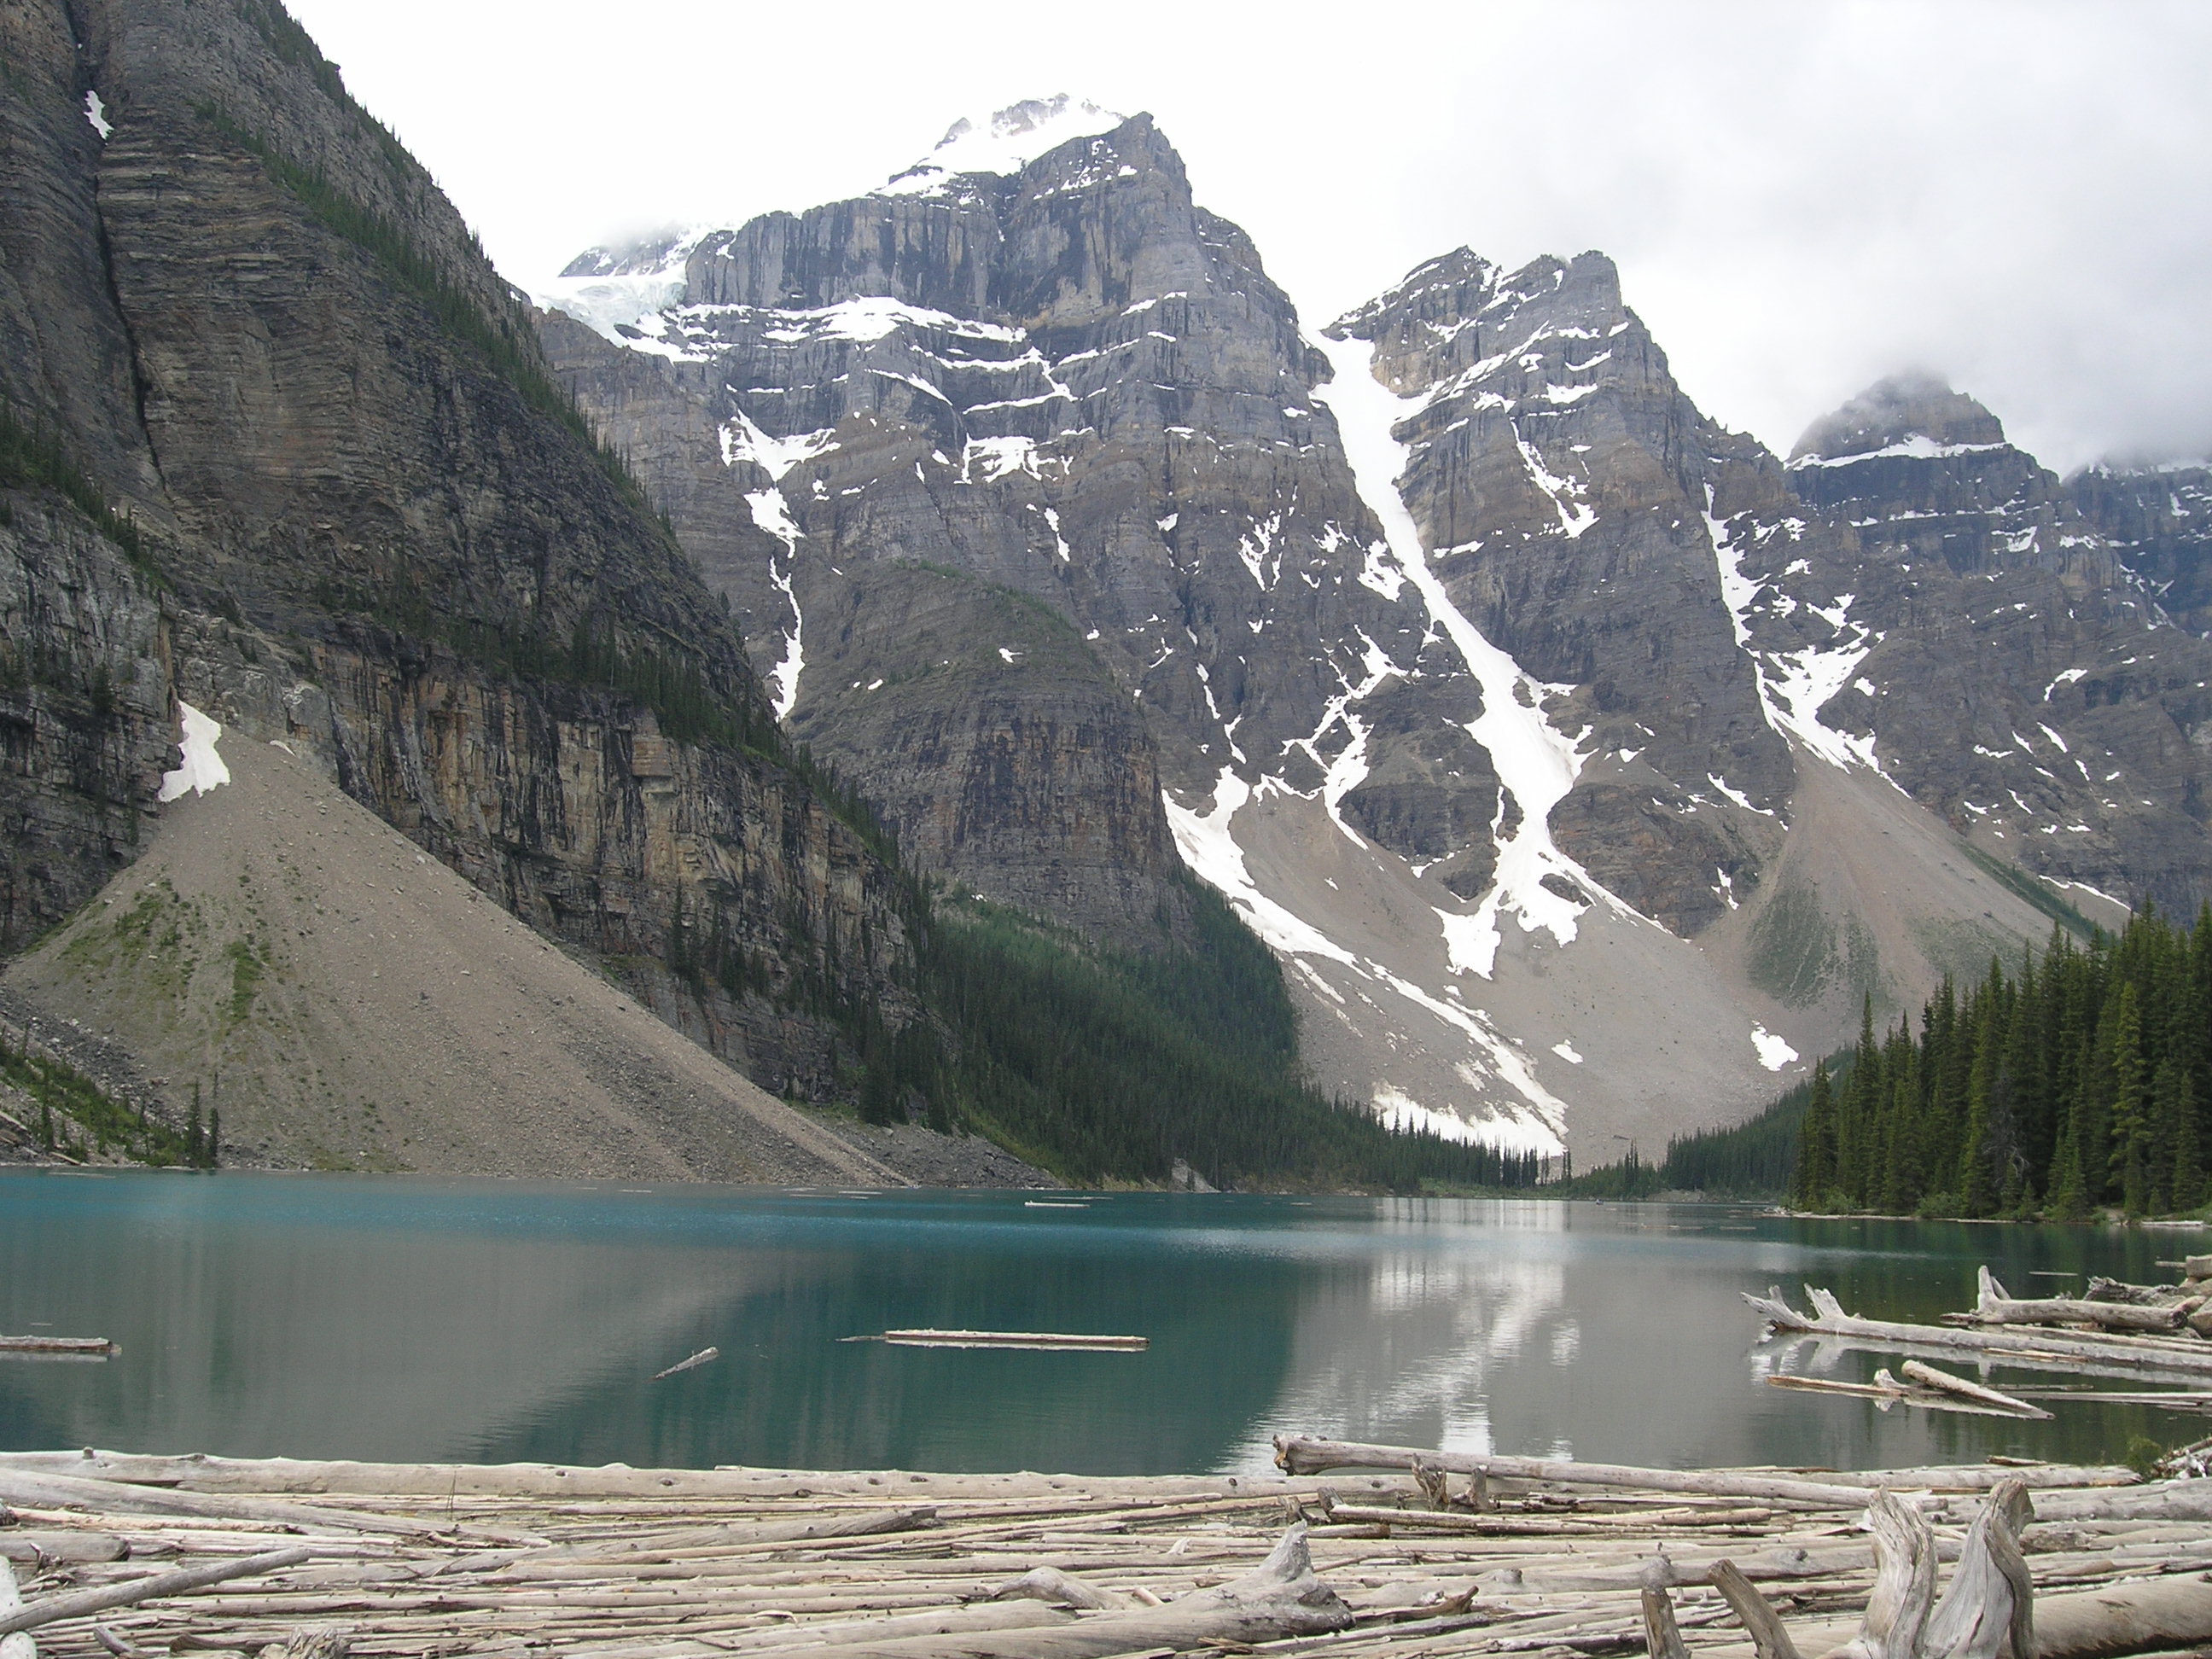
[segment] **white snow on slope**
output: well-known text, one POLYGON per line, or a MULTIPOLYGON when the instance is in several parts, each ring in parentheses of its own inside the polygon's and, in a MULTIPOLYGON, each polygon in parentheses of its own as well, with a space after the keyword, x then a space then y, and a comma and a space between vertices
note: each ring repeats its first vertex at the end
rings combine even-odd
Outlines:
POLYGON ((1182 806, 1164 790, 1163 800, 1180 854, 1190 869, 1244 912, 1246 921, 1266 942, 1286 955, 1316 955, 1353 968, 1358 965, 1352 953, 1261 890, 1248 872, 1243 850, 1234 839, 1231 821, 1253 794, 1252 788, 1229 767, 1224 767, 1216 784, 1211 811, 1202 813, 1182 806))
POLYGON ((1480 684, 1484 710, 1466 729, 1489 751, 1500 781, 1522 809, 1521 823, 1501 844, 1496 880, 1472 916, 1440 911, 1453 969, 1492 977, 1501 939, 1500 917, 1513 913, 1525 931, 1547 930, 1563 945, 1576 938, 1580 907, 1542 887, 1542 877, 1557 872, 1588 890, 1603 890, 1553 842, 1548 814, 1573 786, 1582 763, 1571 742, 1553 727, 1540 708, 1546 690, 1481 635, 1459 610, 1430 567, 1418 530, 1396 488, 1409 456, 1391 430, 1413 407, 1372 376, 1372 346, 1361 340, 1334 341, 1323 337, 1311 341, 1331 361, 1335 379, 1313 394, 1334 411, 1359 492, 1385 528, 1389 554, 1425 601, 1432 620, 1462 656, 1480 684))
POLYGON ((1102 134, 1122 125, 1127 117, 1086 100, 1078 100, 1063 93, 1048 99, 1024 101, 986 116, 967 117, 955 122, 931 154, 872 192, 880 196, 936 194, 958 176, 980 173, 1004 176, 1018 173, 1030 161, 1071 139, 1102 134))
POLYGON ((1768 1033, 1763 1027, 1755 1024, 1752 1030, 1751 1041, 1763 1066, 1770 1072, 1778 1072, 1800 1058, 1796 1050, 1781 1036, 1768 1033))
POLYGON ((202 795, 231 781, 228 769, 216 748, 224 727, 192 706, 179 702, 181 717, 180 767, 163 775, 156 799, 162 803, 173 802, 188 793, 202 795))
MULTIPOLYGON (((1486 1101, 1491 1117, 1471 1119, 1422 1108, 1419 1125, 1458 1139, 1549 1156, 1561 1152, 1566 1104, 1542 1086, 1513 1045, 1478 1012, 1431 994, 1373 958, 1362 958, 1261 890, 1250 873, 1232 827, 1235 817, 1259 793, 1224 766, 1217 781, 1210 811, 1185 808, 1165 789, 1161 799, 1182 858, 1190 869, 1224 896, 1264 941, 1292 961, 1305 956, 1332 962, 1406 999, 1467 1036, 1492 1071, 1525 1105, 1486 1101)), ((1300 964, 1303 975, 1340 1002, 1343 999, 1307 965, 1300 964)), ((1262 790, 1278 787, 1271 779, 1262 790)))
POLYGON ((1845 466, 1872 459, 1901 457, 1918 459, 1938 459, 2000 450, 2008 447, 2003 443, 1942 445, 1924 434, 1914 434, 1902 441, 1877 450, 1832 458, 1808 455, 1787 462, 1790 471, 1811 467, 1831 468, 1845 466))
POLYGON ((793 585, 797 544, 803 537, 781 488, 781 481, 796 465, 831 447, 831 434, 823 431, 781 440, 772 438, 741 410, 719 430, 722 458, 726 468, 746 460, 763 468, 773 481, 768 489, 746 493, 745 499, 755 526, 782 544, 785 556, 781 562, 770 558, 770 581, 791 605, 793 621, 785 638, 784 657, 769 674, 777 720, 787 720, 795 705, 805 663, 803 641, 804 616, 793 585))
POLYGON ((638 262, 635 269, 597 275, 547 277, 532 295, 532 301, 541 309, 564 313, 618 346, 639 349, 643 343, 618 332, 625 325, 655 338, 662 332, 661 313, 681 304, 685 295, 687 259, 712 228, 702 226, 686 228, 676 235, 664 258, 638 262))
POLYGON ((103 142, 112 135, 113 126, 106 118, 105 104, 97 91, 88 89, 85 94, 84 111, 87 120, 103 142))
POLYGON ((1839 769, 1860 765, 1888 780, 1876 757, 1875 735, 1856 736, 1827 726, 1819 720, 1819 709, 1851 683, 1875 643, 1875 635, 1863 624, 1849 620, 1851 595, 1843 596, 1833 608, 1808 607, 1836 629, 1836 637, 1826 647, 1811 647, 1792 653, 1762 651, 1752 644, 1751 613, 1765 584, 1741 572, 1741 548, 1732 540, 1727 523, 1713 515, 1714 488, 1708 483, 1703 519, 1714 551, 1723 597, 1729 613, 1737 644, 1752 658, 1762 708, 1769 726, 1839 769))

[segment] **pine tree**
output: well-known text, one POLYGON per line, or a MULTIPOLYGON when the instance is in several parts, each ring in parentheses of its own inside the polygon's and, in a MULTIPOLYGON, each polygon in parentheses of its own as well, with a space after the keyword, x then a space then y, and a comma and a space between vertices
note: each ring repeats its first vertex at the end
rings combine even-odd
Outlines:
POLYGON ((219 1107, 210 1110, 207 1136, 204 1143, 203 1167, 211 1170, 220 1166, 221 1120, 219 1107))
POLYGON ((2002 968, 1993 960, 1990 981, 1976 997, 1973 1056, 1969 1075, 1966 1130, 1960 1163, 1958 1191, 1961 1214, 1984 1218, 1996 1211, 2000 1195, 1999 1156, 2009 1157, 2010 1125, 1998 1123, 1998 1059, 2000 1032, 1996 1010, 2002 992, 2002 968))
POLYGON ((2123 981, 2115 1002, 2110 1042, 2112 1087, 2109 1164, 2127 1212, 2133 1217, 2147 1213, 2150 1205, 2153 1127, 2142 1050, 2141 1024, 2135 985, 2123 981))
POLYGON ((1791 1206, 1802 1211, 1823 1206, 1835 1182, 1836 1165, 1835 1115, 1826 1060, 1816 1062, 1810 1101, 1801 1125, 1797 1162, 1791 1188, 1791 1206))
POLYGON ((2203 1201, 2203 1179, 2198 1159, 2198 1121, 2190 1069, 2179 1055, 2171 1053, 2158 1066, 2152 1085, 2154 1170, 2152 1205, 2161 1212, 2191 1210, 2203 1201))

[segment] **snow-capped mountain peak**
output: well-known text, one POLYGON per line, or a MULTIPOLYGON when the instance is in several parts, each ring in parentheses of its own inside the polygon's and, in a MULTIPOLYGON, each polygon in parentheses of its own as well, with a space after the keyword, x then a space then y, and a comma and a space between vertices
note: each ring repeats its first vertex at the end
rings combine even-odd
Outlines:
POLYGON ((874 193, 881 196, 933 194, 955 178, 975 174, 1011 175, 1045 153, 1073 139, 1105 133, 1121 125, 1127 117, 1063 92, 1046 99, 1024 100, 985 116, 964 117, 954 122, 931 154, 894 177, 874 193))

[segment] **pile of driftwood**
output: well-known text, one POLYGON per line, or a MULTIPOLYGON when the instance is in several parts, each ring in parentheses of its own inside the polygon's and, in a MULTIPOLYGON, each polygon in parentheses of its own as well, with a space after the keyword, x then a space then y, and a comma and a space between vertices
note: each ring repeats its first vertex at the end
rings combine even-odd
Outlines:
POLYGON ((131 1659, 142 1655, 434 1656, 558 1654, 584 1659, 695 1659, 825 1650, 843 1659, 1085 1659, 1191 1652, 1367 1656, 1483 1654, 1790 1659, 1849 1643, 1850 1659, 2087 1659, 2212 1644, 2212 1480, 2139 1484, 2126 1470, 1995 1465, 1859 1474, 1785 1470, 1664 1471, 1284 1438, 1279 1474, 1155 1479, 264 1462, 69 1454, 0 1455, 0 1554, 15 1581, 0 1590, 0 1658, 131 1659))
POLYGON ((2185 1411, 2212 1411, 2212 1255, 2188 1257, 2181 1283, 2167 1285, 2138 1285, 2093 1278, 2084 1297, 2014 1298, 1984 1266, 1978 1269, 1976 1307, 1930 1325, 1862 1318, 1847 1314, 1831 1291, 1808 1285, 1811 1315, 1793 1309, 1777 1289, 1745 1297, 1775 1332, 1814 1336, 1845 1346, 1939 1358, 1972 1355, 1982 1363, 2112 1378, 2196 1385, 2147 1392, 2021 1390, 2016 1397, 1942 1373, 1917 1358, 1901 1364, 1902 1383, 1882 1370, 1871 1384, 1841 1383, 1776 1374, 1768 1381, 1786 1386, 1881 1396, 1955 1409, 1985 1409, 2029 1416, 2048 1415, 2032 1399, 2092 1398, 2106 1403, 2155 1404, 2185 1411))

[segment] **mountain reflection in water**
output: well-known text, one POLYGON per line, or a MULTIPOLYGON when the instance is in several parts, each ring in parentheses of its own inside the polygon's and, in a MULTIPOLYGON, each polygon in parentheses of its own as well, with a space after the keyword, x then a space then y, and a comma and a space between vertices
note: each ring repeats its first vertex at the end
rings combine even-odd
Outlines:
POLYGON ((84 1176, 0 1173, 0 1331, 109 1335, 124 1351, 104 1365, 0 1364, 0 1446, 432 1461, 1152 1472, 1263 1468, 1276 1432, 1676 1466, 1751 1463, 1891 1466, 1988 1454, 2112 1458, 2137 1433, 2177 1441, 2195 1420, 2146 1408, 2063 1404, 2053 1424, 1875 1410, 1869 1402, 1769 1389, 1760 1378, 1777 1364, 1863 1381, 1881 1360, 1871 1354, 1762 1345, 1740 1291, 1824 1283, 1851 1309, 1923 1320, 1971 1301, 1974 1265, 1985 1259, 2009 1282, 2063 1285, 2063 1273, 2159 1274, 2160 1234, 1906 1223, 1799 1222, 1728 1207, 1119 1194, 1071 1208, 1027 1207, 1018 1193, 821 1193, 229 1174, 84 1176), (1149 1335, 1146 1353, 908 1349, 836 1340, 900 1327, 1085 1331, 1149 1335), (656 1382, 653 1373, 711 1345, 719 1360, 656 1382))

